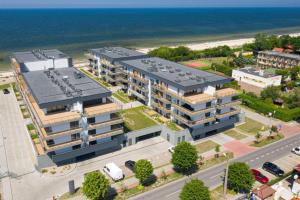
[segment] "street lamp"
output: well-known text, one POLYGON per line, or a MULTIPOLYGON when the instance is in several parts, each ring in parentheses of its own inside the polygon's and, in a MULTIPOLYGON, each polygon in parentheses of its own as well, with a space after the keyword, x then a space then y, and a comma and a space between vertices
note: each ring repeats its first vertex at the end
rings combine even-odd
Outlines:
POLYGON ((229 160, 230 160, 226 153, 223 153, 224 156, 227 157, 226 168, 224 182, 224 190, 223 188, 224 195, 223 193, 224 197, 224 200, 228 199, 227 198, 227 186, 228 178, 229 164, 229 160))

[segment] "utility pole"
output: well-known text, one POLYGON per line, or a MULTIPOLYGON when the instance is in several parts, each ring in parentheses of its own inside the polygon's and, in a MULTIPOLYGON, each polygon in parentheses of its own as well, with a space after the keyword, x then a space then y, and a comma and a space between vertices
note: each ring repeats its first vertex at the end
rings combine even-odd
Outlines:
MULTIPOLYGON (((227 158, 226 167, 225 175, 224 180, 224 190, 223 188, 224 195, 223 193, 224 197, 224 200, 228 199, 227 198, 227 186, 228 178, 229 164, 229 158, 227 158)), ((226 153, 224 153, 225 157, 227 157, 226 153)))

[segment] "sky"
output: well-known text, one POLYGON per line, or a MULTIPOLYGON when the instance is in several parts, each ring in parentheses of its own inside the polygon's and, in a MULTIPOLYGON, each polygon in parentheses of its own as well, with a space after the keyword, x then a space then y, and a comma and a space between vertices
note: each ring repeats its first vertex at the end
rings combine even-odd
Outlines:
POLYGON ((300 0, 0 0, 0 8, 142 8, 165 7, 300 7, 300 0))

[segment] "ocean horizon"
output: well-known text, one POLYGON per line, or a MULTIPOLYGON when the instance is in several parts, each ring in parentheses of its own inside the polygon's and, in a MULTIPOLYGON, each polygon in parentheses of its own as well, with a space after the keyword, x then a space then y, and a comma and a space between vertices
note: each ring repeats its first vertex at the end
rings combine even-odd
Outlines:
POLYGON ((280 34, 300 32, 300 8, 174 8, 170 9, 166 8, 117 8, 113 9, 109 8, 100 8, 68 9, 64 8, 56 9, 36 9, 0 9, 0 58, 7 60, 8 55, 14 51, 18 51, 27 50, 35 48, 57 48, 73 56, 83 55, 85 49, 107 46, 144 47, 192 43, 252 37, 257 33, 263 32, 271 34, 280 34))

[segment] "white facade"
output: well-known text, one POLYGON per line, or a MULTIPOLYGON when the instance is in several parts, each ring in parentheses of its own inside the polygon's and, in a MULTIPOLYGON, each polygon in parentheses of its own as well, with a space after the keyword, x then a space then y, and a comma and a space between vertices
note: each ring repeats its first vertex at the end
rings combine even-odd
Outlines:
POLYGON ((263 71, 258 72, 258 75, 253 74, 251 73, 247 73, 244 71, 237 70, 233 70, 232 73, 232 78, 239 82, 243 82, 260 88, 266 88, 270 86, 279 86, 281 83, 282 76, 280 75, 278 75, 264 76, 263 71))
POLYGON ((51 68, 59 68, 72 67, 70 66, 69 65, 69 59, 67 58, 63 58, 59 59, 50 59, 37 61, 31 62, 25 62, 24 65, 28 71, 34 71, 43 70, 51 68))

